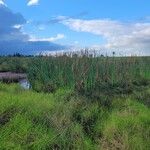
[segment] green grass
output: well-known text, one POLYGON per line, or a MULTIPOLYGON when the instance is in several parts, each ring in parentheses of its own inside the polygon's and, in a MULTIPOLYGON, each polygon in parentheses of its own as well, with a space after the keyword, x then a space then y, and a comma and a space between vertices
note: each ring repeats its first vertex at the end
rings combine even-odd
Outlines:
POLYGON ((97 150, 101 149, 108 150, 114 149, 129 150, 149 150, 150 144, 149 145, 150 135, 150 114, 149 105, 142 103, 142 98, 147 98, 145 94, 139 94, 142 93, 150 93, 150 88, 146 87, 137 94, 137 91, 130 95, 121 96, 121 95, 116 96, 110 98, 110 103, 111 107, 102 102, 104 96, 99 99, 91 99, 77 94, 74 90, 65 88, 66 89, 61 88, 54 93, 49 94, 36 92, 31 90, 27 91, 22 89, 16 84, 10 84, 8 85, 0 83, 0 149, 14 149, 19 150, 32 149, 30 150, 62 149, 97 150))
POLYGON ((139 103, 129 99, 126 99, 123 103, 118 105, 120 103, 120 99, 115 102, 117 104, 113 104, 115 108, 106 123, 103 132, 104 136, 100 141, 103 148, 104 149, 117 149, 119 148, 123 150, 133 149, 136 150, 145 150, 149 149, 150 145, 149 143, 150 137, 150 117, 149 119, 150 114, 150 110, 143 105, 139 103))
POLYGON ((85 51, 80 52, 63 54, 62 56, 58 55, 54 56, 49 56, 25 57, 26 56, 18 57, 0 57, 0 71, 4 72, 5 71, 19 72, 23 72, 28 74, 28 78, 32 86, 32 88, 38 92, 54 92, 60 88, 71 88, 77 91, 82 95, 86 95, 91 96, 91 93, 98 92, 98 93, 102 90, 110 89, 109 90, 113 89, 121 93, 131 93, 134 86, 141 84, 147 84, 148 80, 150 80, 150 57, 135 57, 137 56, 129 57, 101 57, 97 54, 98 52, 85 51))
POLYGON ((28 67, 32 59, 35 59, 32 57, 15 57, 17 56, 13 57, 4 56, 6 57, 2 56, 0 56, 0 72, 8 72, 6 71, 17 72, 22 73, 27 72, 28 67))
POLYGON ((18 84, 6 84, 0 83, 0 149, 11 149, 22 150, 26 149, 41 150, 51 149, 60 150, 72 149, 87 150, 117 150, 149 150, 150 132, 150 98, 150 57, 97 57, 94 51, 93 56, 87 51, 82 51, 77 54, 65 54, 61 56, 37 57, 0 57, 0 71, 25 72, 28 74, 28 78, 33 89, 27 90, 22 89, 18 84))
POLYGON ((147 82, 150 78, 150 57, 95 57, 91 57, 86 50, 82 55, 76 55, 70 54, 70 56, 65 55, 61 56, 52 57, 38 57, 32 61, 32 65, 29 66, 28 77, 31 83, 33 89, 39 92, 41 91, 48 92, 53 92, 58 89, 64 87, 68 87, 74 89, 83 95, 90 95, 94 92, 100 92, 101 90, 112 89, 116 90, 121 93, 128 93, 132 92, 133 85, 142 84, 147 84, 147 82))

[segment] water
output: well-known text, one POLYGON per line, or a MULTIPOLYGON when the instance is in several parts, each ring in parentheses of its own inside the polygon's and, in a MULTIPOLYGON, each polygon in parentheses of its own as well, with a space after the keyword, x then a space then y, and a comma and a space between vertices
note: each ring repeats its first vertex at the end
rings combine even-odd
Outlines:
POLYGON ((31 86, 28 80, 27 79, 23 79, 19 81, 19 83, 22 88, 27 90, 30 89, 31 86))

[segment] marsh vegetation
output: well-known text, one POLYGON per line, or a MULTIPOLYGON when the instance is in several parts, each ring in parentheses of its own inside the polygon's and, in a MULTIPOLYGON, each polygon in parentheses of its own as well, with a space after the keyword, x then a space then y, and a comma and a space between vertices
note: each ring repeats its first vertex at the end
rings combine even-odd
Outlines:
POLYGON ((23 89, 16 83, 12 84, 0 83, 0 149, 52 149, 59 150, 73 149, 94 150, 105 149, 136 150, 148 150, 150 146, 149 142, 150 138, 149 134, 150 132, 150 108, 150 57, 105 57, 92 54, 86 51, 79 54, 73 54, 75 53, 53 56, 27 57, 0 57, 0 70, 4 71, 21 72, 26 73, 33 89, 27 90, 23 89))

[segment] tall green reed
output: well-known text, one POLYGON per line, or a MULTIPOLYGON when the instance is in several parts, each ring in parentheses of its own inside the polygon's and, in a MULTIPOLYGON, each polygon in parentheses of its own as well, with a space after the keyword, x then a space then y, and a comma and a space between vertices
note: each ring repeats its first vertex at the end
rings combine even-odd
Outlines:
POLYGON ((86 51, 82 51, 77 53, 70 53, 61 55, 49 56, 44 56, 35 58, 29 68, 29 79, 32 85, 33 89, 39 91, 52 92, 61 87, 66 87, 73 88, 79 92, 84 93, 99 89, 100 90, 106 88, 110 88, 116 86, 120 86, 124 88, 128 87, 133 83, 138 80, 146 80, 149 78, 150 70, 150 57, 111 57, 104 57, 97 55, 94 51, 93 53, 86 51))

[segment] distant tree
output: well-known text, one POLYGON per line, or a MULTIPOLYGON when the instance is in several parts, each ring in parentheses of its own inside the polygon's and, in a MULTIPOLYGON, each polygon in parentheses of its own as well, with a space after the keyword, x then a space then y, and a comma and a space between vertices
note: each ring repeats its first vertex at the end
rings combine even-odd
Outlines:
POLYGON ((15 57, 22 57, 23 55, 19 53, 16 53, 12 56, 15 57))
POLYGON ((113 56, 115 56, 115 52, 114 51, 112 52, 113 56))

